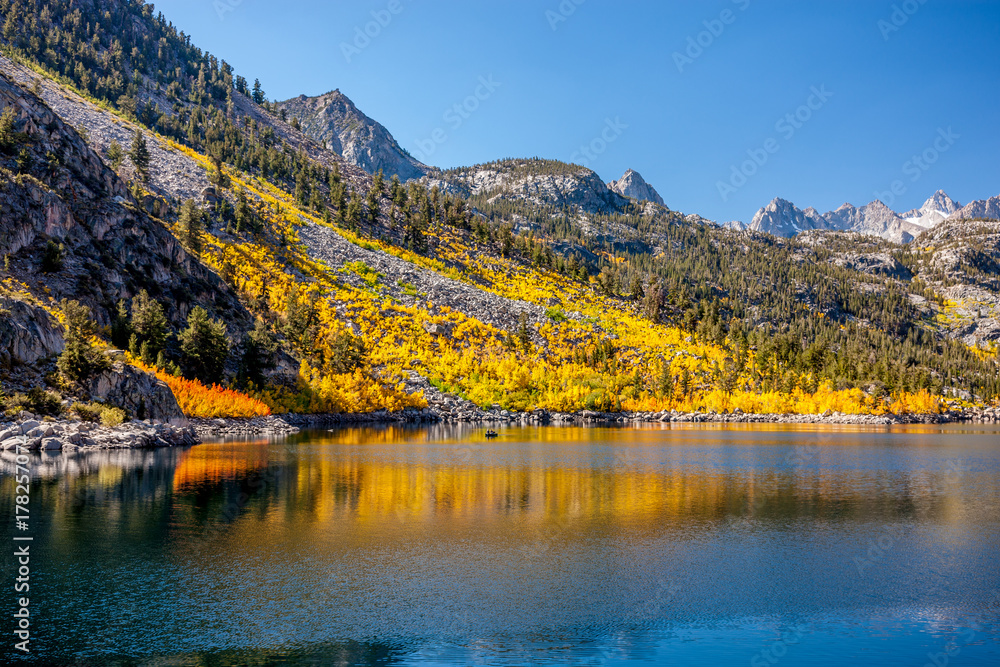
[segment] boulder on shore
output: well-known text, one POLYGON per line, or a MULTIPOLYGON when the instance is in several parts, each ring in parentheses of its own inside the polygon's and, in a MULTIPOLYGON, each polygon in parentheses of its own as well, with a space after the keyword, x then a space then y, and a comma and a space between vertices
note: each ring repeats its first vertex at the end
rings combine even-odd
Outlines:
POLYGON ((185 417, 169 387, 154 376, 122 362, 116 362, 111 369, 94 378, 90 383, 89 390, 94 400, 98 400, 121 408, 137 419, 147 419, 161 421, 183 420, 185 417))

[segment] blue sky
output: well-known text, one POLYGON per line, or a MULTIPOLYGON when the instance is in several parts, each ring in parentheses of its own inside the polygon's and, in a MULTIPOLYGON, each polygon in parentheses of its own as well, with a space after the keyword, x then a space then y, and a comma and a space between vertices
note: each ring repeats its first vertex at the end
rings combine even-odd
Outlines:
POLYGON ((901 212, 919 205, 938 188, 963 203, 1000 194, 1000 2, 953 0, 738 0, 627 2, 596 0, 388 0, 358 1, 172 0, 158 8, 199 46, 226 60, 251 81, 258 77, 272 100, 341 89, 364 112, 387 127, 404 147, 436 166, 453 167, 508 157, 535 156, 585 163, 607 181, 634 167, 658 190, 671 208, 719 220, 748 220, 775 195, 825 212, 847 201, 861 206, 878 196, 901 212))

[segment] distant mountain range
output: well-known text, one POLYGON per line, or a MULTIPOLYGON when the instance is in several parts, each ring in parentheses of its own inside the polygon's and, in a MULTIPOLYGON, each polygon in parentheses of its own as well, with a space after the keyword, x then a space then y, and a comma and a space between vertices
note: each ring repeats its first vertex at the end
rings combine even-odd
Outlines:
MULTIPOLYGON (((1000 196, 973 202, 964 207, 939 189, 920 208, 898 213, 879 200, 860 207, 847 203, 833 211, 822 213, 811 207, 803 209, 784 199, 776 198, 757 212, 749 225, 738 221, 719 223, 723 227, 737 230, 746 229, 785 238, 809 231, 844 231, 879 237, 896 243, 907 244, 923 232, 934 227, 947 219, 1000 218, 1000 196)), ((395 174, 403 181, 426 177, 442 186, 440 169, 419 162, 406 152, 386 128, 360 111, 346 95, 337 90, 317 97, 300 96, 278 104, 290 118, 297 119, 303 133, 327 148, 341 154, 346 161, 371 173, 381 170, 388 176, 395 174)), ((629 168, 619 180, 605 183, 607 192, 593 192, 596 183, 589 183, 590 197, 608 202, 614 194, 640 202, 647 202, 666 207, 665 199, 637 172, 629 168)), ((458 189, 474 191, 480 189, 470 182, 458 189)), ((457 184, 451 179, 453 189, 457 184)))
POLYGON ((768 233, 776 236, 788 238, 803 232, 817 230, 854 232, 883 238, 896 243, 908 244, 923 232, 936 226, 947 219, 1000 218, 1000 196, 973 202, 963 207, 940 189, 927 200, 921 208, 898 214, 878 199, 860 208, 846 203, 834 211, 821 214, 812 207, 802 210, 787 200, 776 198, 757 212, 748 228, 753 231, 768 233))

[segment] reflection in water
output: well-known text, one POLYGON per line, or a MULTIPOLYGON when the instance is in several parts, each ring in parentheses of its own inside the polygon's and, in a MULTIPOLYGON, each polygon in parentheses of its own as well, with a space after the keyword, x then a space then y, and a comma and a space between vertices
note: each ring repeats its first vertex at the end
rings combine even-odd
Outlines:
MULTIPOLYGON (((32 491, 39 613, 38 650, 49 659, 95 664, 119 656, 157 664, 527 664, 547 660, 580 664, 676 660, 747 661, 795 628, 808 627, 791 663, 842 664, 845 650, 888 664, 910 664, 975 622, 977 640, 962 655, 997 658, 999 485, 997 431, 932 427, 853 431, 775 426, 767 428, 509 429, 489 443, 479 430, 461 427, 353 429, 300 435, 278 442, 211 444, 183 450, 101 452, 34 459, 32 491)), ((0 489, 5 511, 13 509, 12 462, 4 458, 0 489)))

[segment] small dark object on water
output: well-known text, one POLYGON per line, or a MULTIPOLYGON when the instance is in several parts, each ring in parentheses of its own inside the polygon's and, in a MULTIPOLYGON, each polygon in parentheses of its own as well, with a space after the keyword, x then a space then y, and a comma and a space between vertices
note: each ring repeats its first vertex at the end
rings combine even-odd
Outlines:
POLYGON ((496 432, 491 429, 486 431, 485 436, 488 439, 492 439, 498 437, 498 433, 496 432))

